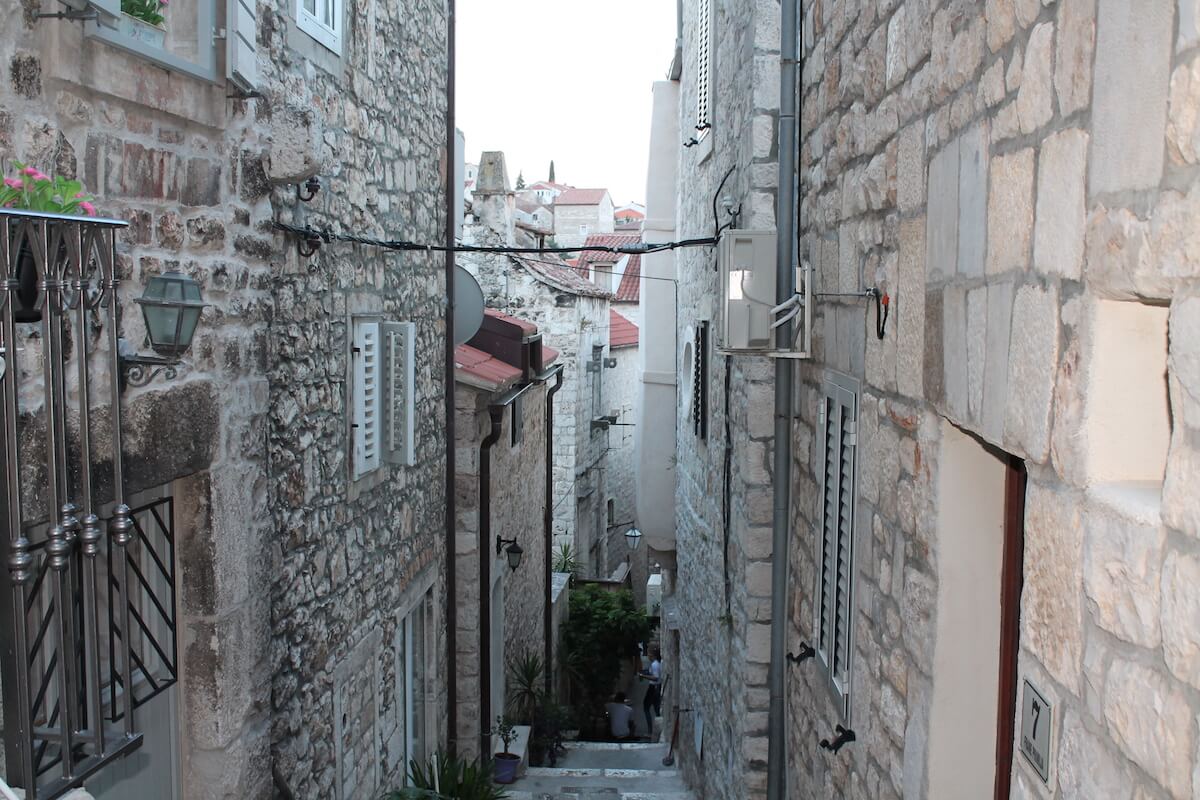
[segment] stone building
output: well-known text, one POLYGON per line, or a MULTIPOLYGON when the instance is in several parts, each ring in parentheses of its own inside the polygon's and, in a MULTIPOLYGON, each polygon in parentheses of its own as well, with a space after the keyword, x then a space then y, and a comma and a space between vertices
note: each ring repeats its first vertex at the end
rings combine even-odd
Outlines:
MULTIPOLYGON (((136 350, 147 350, 134 299, 152 276, 178 269, 198 281, 209 304, 177 378, 124 390, 126 494, 140 508, 174 504, 165 521, 175 534, 175 604, 162 610, 175 622, 177 658, 163 692, 133 715, 146 738, 137 756, 108 766, 86 784, 97 797, 272 797, 272 770, 301 798, 369 797, 402 783, 408 757, 423 757, 446 741, 444 580, 443 280, 440 259, 419 253, 397 256, 333 243, 302 259, 294 240, 273 230, 272 221, 436 242, 444 231, 446 14, 442 2, 334 4, 321 20, 297 3, 248 4, 225 20, 226 5, 203 0, 169 7, 163 46, 146 46, 97 23, 37 17, 64 9, 57 3, 4 2, 0 49, 8 77, 0 91, 0 158, 82 181, 102 215, 127 222, 117 242, 121 334, 136 350), (379 321, 413 323, 412 452, 389 464, 356 435, 362 393, 355 391, 356 373, 368 378, 361 346, 379 321), (301 203, 298 185, 315 174, 322 184, 314 200, 301 203), (227 32, 224 40, 195 33, 216 27, 227 32)), ((19 324, 23 459, 42 417, 38 333, 19 324)), ((101 481, 96 502, 102 517, 113 491, 101 481)), ((23 782, 10 759, 5 777, 23 782)), ((25 521, 46 515, 29 504, 25 521)), ((28 532, 36 540, 46 535, 35 522, 28 532)), ((112 450, 93 466, 103 474, 112 450)))
POLYGON ((581 246, 590 234, 612 233, 614 229, 614 205, 606 188, 586 189, 568 188, 554 197, 553 202, 555 241, 562 247, 581 246))
MULTIPOLYGON (((620 435, 598 418, 610 414, 612 367, 607 366, 610 292, 596 285, 570 266, 549 256, 538 258, 464 252, 458 262, 478 279, 488 307, 528 320, 556 345, 565 380, 555 399, 554 440, 555 481, 553 515, 555 546, 571 545, 589 577, 599 577, 607 563, 607 473, 612 437, 620 435)), ((512 242, 511 194, 501 152, 486 152, 481 158, 481 165, 494 164, 496 168, 481 171, 472 210, 464 229, 464 242, 502 246, 512 242)))
POLYGON ((510 664, 528 652, 544 659, 547 636, 543 614, 548 593, 544 490, 548 480, 546 438, 552 424, 547 418, 547 393, 557 390, 556 352, 544 344, 535 325, 488 309, 483 330, 456 351, 456 446, 457 518, 456 574, 453 594, 457 617, 457 738, 460 754, 479 754, 480 737, 508 707, 506 689, 510 664), (522 552, 518 567, 511 568, 508 551, 515 544, 522 552), (481 601, 484 582, 489 588, 485 606, 481 601), (480 698, 487 692, 486 710, 480 698))
MULTIPOLYGON (((695 332, 722 314, 713 254, 678 253, 681 365, 702 375, 681 376, 677 504, 678 571, 672 574, 680 626, 681 751, 685 775, 711 797, 764 797, 767 777, 767 676, 772 588, 788 592, 788 649, 816 654, 786 668, 786 782, 793 797, 1189 798, 1200 789, 1200 626, 1197 477, 1197 255, 1190 230, 1196 202, 1197 27, 1193 7, 1176 2, 907 0, 853 4, 802 0, 798 257, 812 268, 812 358, 799 367, 794 395, 788 585, 771 587, 773 365, 761 356, 726 355, 695 332), (855 739, 832 751, 838 725, 855 739), (702 717, 703 751, 692 746, 702 717)), ((778 3, 685 3, 678 115, 681 130, 708 123, 697 142, 680 150, 677 217, 681 238, 714 230, 710 204, 723 177, 741 228, 772 229, 776 222, 780 31, 778 3)))

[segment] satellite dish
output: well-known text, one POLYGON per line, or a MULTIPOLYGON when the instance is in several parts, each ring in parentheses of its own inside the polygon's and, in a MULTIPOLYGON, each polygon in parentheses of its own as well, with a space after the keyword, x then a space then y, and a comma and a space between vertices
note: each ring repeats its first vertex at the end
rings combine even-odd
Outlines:
POLYGON ((461 266, 455 265, 455 274, 453 326, 455 347, 472 339, 481 327, 484 315, 484 296, 479 284, 471 274, 461 266))

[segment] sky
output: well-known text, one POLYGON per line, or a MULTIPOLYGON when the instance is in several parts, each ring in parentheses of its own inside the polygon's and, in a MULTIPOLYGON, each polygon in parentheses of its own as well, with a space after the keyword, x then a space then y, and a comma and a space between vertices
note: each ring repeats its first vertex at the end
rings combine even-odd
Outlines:
POLYGON ((456 0, 456 124, 465 136, 467 162, 477 163, 483 150, 503 150, 511 183, 522 173, 527 183, 546 178, 553 158, 557 181, 582 188, 608 187, 616 205, 644 200, 651 107, 651 83, 664 79, 674 50, 676 0, 456 0))

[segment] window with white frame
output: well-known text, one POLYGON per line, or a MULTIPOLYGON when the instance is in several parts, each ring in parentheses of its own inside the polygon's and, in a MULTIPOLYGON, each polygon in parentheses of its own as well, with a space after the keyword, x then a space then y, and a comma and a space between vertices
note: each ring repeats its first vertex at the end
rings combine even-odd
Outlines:
POLYGON ((396 699, 402 718, 404 756, 402 764, 407 765, 414 761, 424 764, 436 747, 436 736, 432 734, 434 691, 430 661, 434 653, 432 642, 432 616, 433 589, 429 588, 402 618, 396 636, 396 672, 397 678, 396 699))
POLYGON ((579 227, 579 234, 582 236, 587 236, 589 232, 589 226, 586 224, 581 224, 579 227))
POLYGON ((380 465, 382 402, 382 362, 380 350, 381 322, 376 318, 356 318, 353 323, 352 366, 352 476, 356 480, 377 469, 380 465))
POLYGON ((817 577, 814 627, 818 656, 826 672, 842 718, 849 725, 853 644, 853 569, 855 526, 857 429, 859 386, 855 379, 832 373, 824 383, 818 415, 818 432, 821 442, 821 461, 818 551, 816 555, 817 577))
POLYGON ((332 52, 340 56, 342 52, 343 10, 342 0, 297 0, 296 20, 299 28, 332 52))

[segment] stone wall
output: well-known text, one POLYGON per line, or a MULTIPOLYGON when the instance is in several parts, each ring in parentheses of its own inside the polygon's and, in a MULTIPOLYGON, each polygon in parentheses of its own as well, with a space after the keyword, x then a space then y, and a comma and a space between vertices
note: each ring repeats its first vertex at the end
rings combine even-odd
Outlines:
POLYGON ((576 205, 565 206, 553 205, 554 240, 561 247, 583 245, 588 235, 600 233, 613 233, 614 227, 613 206, 611 200, 606 198, 602 204, 594 206, 576 205), (587 233, 580 233, 580 225, 587 225, 587 233))
MULTIPOLYGON (((0 8, 13 23, 0 32, 0 53, 8 78, 0 92, 0 155, 83 181, 103 215, 129 220, 119 246, 123 288, 122 334, 140 348, 144 331, 131 301, 151 275, 177 267, 201 282, 209 308, 178 380, 127 393, 127 440, 134 452, 178 451, 189 456, 156 473, 157 456, 139 462, 134 483, 141 486, 191 474, 174 487, 181 514, 181 796, 269 797, 273 758, 301 798, 369 792, 397 784, 404 768, 389 729, 396 721, 394 633, 407 591, 417 584, 442 587, 443 471, 440 261, 419 255, 387 258, 347 247, 326 246, 315 260, 298 260, 294 243, 270 230, 271 218, 422 240, 439 240, 442 224, 445 15, 442 3, 416 0, 396 6, 355 6, 346 19, 353 31, 339 60, 294 29, 294 3, 258 4, 260 99, 235 99, 227 86, 187 78, 83 35, 81 23, 34 19, 41 4, 9 2, 0 8), (347 332, 350 314, 367 310, 418 322, 417 466, 385 467, 373 488, 353 491, 348 482, 347 332), (381 748, 362 755, 376 768, 350 781, 335 752, 336 678, 350 663, 366 665, 348 679, 360 701, 380 711, 345 739, 381 748), (316 171, 324 186, 314 203, 298 204, 292 186, 273 187, 271 179, 302 179, 316 171), (381 66, 385 41, 407 55, 381 66), (212 452, 191 457, 204 441, 212 452)), ((445 653, 441 613, 433 623, 434 653, 445 653)), ((444 704, 440 679, 430 693, 431 715, 444 704)))
MULTIPOLYGON (((500 437, 491 449, 491 537, 481 555, 490 560, 491 585, 501 584, 504 603, 503 653, 493 655, 504 659, 506 666, 527 651, 544 655, 543 599, 544 575, 543 487, 545 482, 545 386, 536 386, 523 394, 519 407, 523 422, 522 442, 512 444, 513 406, 504 409, 500 437), (494 542, 496 535, 517 539, 524 552, 519 570, 511 571, 505 554, 495 553, 494 542)), ((494 725, 494 718, 505 710, 492 707, 489 720, 480 719, 479 582, 479 491, 480 444, 492 429, 488 406, 497 398, 494 394, 460 384, 456 396, 457 587, 455 592, 458 626, 457 660, 458 690, 457 740, 460 754, 478 754, 480 731, 494 725)), ((493 697, 503 696, 500 687, 493 686, 493 697)))
POLYGON ((940 656, 955 648, 939 635, 952 611, 956 573, 942 521, 952 498, 939 496, 940 468, 955 469, 945 432, 951 424, 1025 463, 1024 567, 1017 677, 1038 687, 1054 709, 1048 782, 1017 752, 1012 763, 1013 797, 1190 797, 1198 790, 1197 551, 1198 520, 1194 493, 1181 488, 1196 481, 1196 279, 1200 266, 1187 223, 1195 215, 1197 64, 1194 8, 1164 0, 1132 4, 1107 0, 841 3, 805 0, 801 166, 802 208, 801 255, 815 267, 817 291, 853 292, 877 284, 892 297, 887 335, 876 339, 874 308, 857 300, 817 302, 815 358, 803 371, 797 402, 795 512, 791 549, 793 638, 812 641, 814 556, 820 448, 813 444, 821 380, 829 369, 861 378, 852 716, 857 741, 834 756, 816 747, 838 719, 816 660, 790 672, 790 787, 804 796, 921 797, 932 791, 947 731, 930 722, 930 700, 954 675, 940 656))
MULTIPOLYGON (((639 377, 637 346, 609 349, 609 355, 617 361, 617 367, 605 371, 607 399, 605 413, 619 412, 618 425, 607 430, 607 499, 613 503, 612 521, 616 523, 636 520, 636 464, 634 448, 634 425, 637 418, 635 405, 638 401, 639 377)), ((609 576, 618 565, 630 559, 630 571, 635 599, 640 603, 644 602, 647 573, 646 548, 641 548, 635 553, 630 553, 624 536, 629 526, 621 526, 606 533, 606 560, 601 574, 609 576)))
MULTIPOLYGON (((679 705, 695 710, 680 717, 680 761, 689 785, 705 787, 709 797, 741 800, 766 795, 767 664, 769 656, 770 461, 772 361, 756 357, 728 357, 717 352, 715 337, 719 291, 715 250, 697 248, 677 251, 679 379, 676 576, 664 575, 664 586, 672 586, 680 618, 680 664, 665 667, 679 679, 679 705), (701 440, 693 428, 693 330, 703 320, 712 321, 713 344, 708 359, 708 437, 701 440), (704 719, 703 758, 693 747, 695 722, 704 719)), ((771 0, 727 0, 713 3, 715 56, 711 72, 715 98, 706 145, 680 149, 676 239, 709 236, 713 230, 712 203, 721 181, 729 174, 723 191, 744 209, 738 227, 772 229, 777 150, 773 134, 778 105, 778 3, 771 0)), ((684 54, 679 107, 680 131, 694 131, 696 122, 696 3, 684 3, 684 54)))

